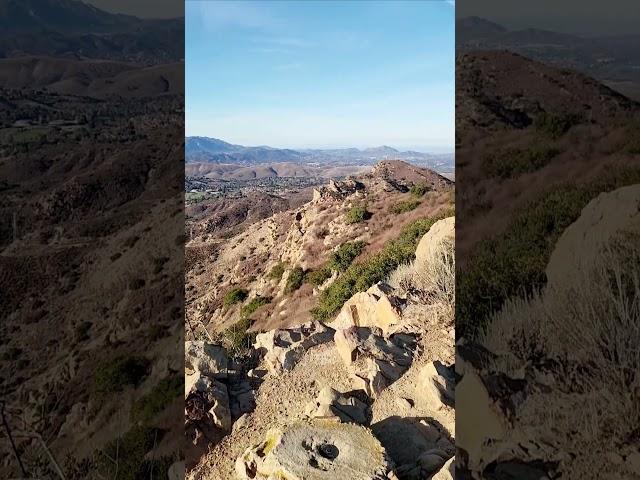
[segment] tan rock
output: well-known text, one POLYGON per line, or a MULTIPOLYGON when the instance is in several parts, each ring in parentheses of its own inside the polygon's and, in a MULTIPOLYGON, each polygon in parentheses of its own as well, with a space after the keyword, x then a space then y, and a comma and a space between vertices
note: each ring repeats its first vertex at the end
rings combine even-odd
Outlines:
POLYGON ((455 217, 448 217, 434 223, 426 234, 421 239, 416 249, 416 263, 419 264, 430 259, 437 250, 438 245, 444 241, 452 241, 455 237, 455 217))
POLYGON ((481 470, 487 463, 491 461, 490 454, 483 450, 488 441, 498 441, 504 438, 506 433, 506 420, 499 412, 480 377, 472 372, 467 372, 458 384, 456 388, 456 446, 466 451, 468 455, 468 467, 473 470, 481 470))
POLYGON ((305 409, 305 414, 312 418, 335 418, 337 421, 364 424, 367 422, 367 414, 368 406, 356 397, 347 395, 337 391, 328 386, 321 390, 316 399, 308 404, 305 409))
POLYGON ((420 380, 418 386, 421 396, 429 401, 436 409, 444 405, 452 407, 455 402, 455 376, 453 368, 445 365, 438 361, 430 362, 421 369, 419 375, 420 380))
POLYGON ((232 424, 229 402, 229 398, 226 385, 218 380, 204 375, 200 372, 185 376, 185 415, 188 419, 195 420, 204 420, 208 418, 212 421, 213 425, 224 431, 230 431, 232 424))
POLYGON ((228 360, 226 350, 222 346, 201 341, 185 341, 185 370, 187 374, 199 372, 206 376, 221 378, 227 378, 228 360))
POLYGON ((272 480, 278 478, 302 480, 327 480, 342 479, 365 480, 387 480, 390 467, 384 448, 368 429, 353 424, 322 421, 317 421, 310 423, 296 423, 285 430, 275 429, 268 431, 265 441, 247 450, 236 460, 236 474, 241 479, 272 480))
POLYGON ((365 327, 351 327, 346 329, 337 330, 334 335, 334 341, 339 354, 343 361, 350 368, 350 376, 354 388, 363 390, 370 396, 374 397, 398 379, 410 365, 412 360, 412 352, 407 346, 405 335, 393 336, 388 339, 376 334, 373 329, 365 327))
POLYGON ((332 328, 338 329, 341 328, 347 328, 351 326, 370 327, 381 328, 383 332, 387 332, 394 326, 401 322, 403 305, 400 299, 393 295, 393 289, 385 283, 379 283, 369 288, 366 292, 359 292, 353 295, 344 305, 334 321, 329 324, 332 328))
POLYGON ((305 352, 310 348, 331 341, 334 335, 334 330, 326 326, 319 322, 310 322, 299 327, 288 329, 278 329, 263 333, 257 335, 254 345, 255 349, 261 351, 264 355, 265 362, 272 373, 276 373, 282 370, 291 370, 297 363, 305 352))
POLYGON ((583 210, 579 218, 565 230, 558 240, 548 263, 546 274, 549 286, 559 288, 576 284, 576 275, 580 272, 586 273, 594 264, 594 259, 600 255, 602 247, 622 231, 640 232, 640 212, 637 207, 640 202, 640 185, 632 185, 607 193, 602 193, 588 204, 583 210))

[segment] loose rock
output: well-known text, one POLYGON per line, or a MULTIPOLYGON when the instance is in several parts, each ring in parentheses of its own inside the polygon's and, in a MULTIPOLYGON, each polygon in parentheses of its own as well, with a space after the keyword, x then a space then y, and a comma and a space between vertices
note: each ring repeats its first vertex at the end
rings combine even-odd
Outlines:
POLYGON ((315 401, 309 403, 305 409, 305 413, 312 418, 320 418, 333 419, 343 422, 349 422, 363 424, 367 423, 368 417, 368 405, 356 397, 344 394, 337 391, 330 387, 325 387, 320 392, 315 401))

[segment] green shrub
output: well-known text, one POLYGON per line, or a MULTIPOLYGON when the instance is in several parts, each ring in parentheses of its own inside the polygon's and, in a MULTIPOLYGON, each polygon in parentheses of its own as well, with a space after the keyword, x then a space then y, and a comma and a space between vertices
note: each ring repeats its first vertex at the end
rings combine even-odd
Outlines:
POLYGON ((324 265, 315 271, 307 272, 305 276, 305 281, 314 286, 318 286, 322 285, 325 281, 331 277, 332 273, 331 269, 328 265, 324 265))
POLYGON ((137 400, 134 404, 131 413, 132 420, 135 422, 141 422, 147 424, 163 411, 177 398, 183 393, 184 385, 184 377, 177 375, 172 375, 163 379, 154 387, 150 393, 137 400))
POLYGON ((339 278, 325 290, 320 297, 318 305, 311 310, 312 316, 317 320, 325 321, 329 319, 342 308, 343 304, 356 293, 364 291, 376 283, 383 280, 400 265, 413 259, 415 255, 415 250, 418 242, 436 221, 454 214, 451 209, 447 209, 435 217, 420 219, 406 226, 397 239, 387 242, 381 251, 369 257, 365 261, 352 263, 339 278))
POLYGON ((228 353, 233 356, 237 355, 245 349, 250 347, 255 341, 256 333, 249 333, 248 330, 253 324, 253 320, 247 317, 241 317, 239 321, 235 324, 227 329, 223 333, 223 338, 226 340, 228 353))
POLYGON ((97 391, 101 393, 119 392, 128 386, 137 386, 148 375, 150 363, 148 359, 140 356, 131 356, 127 357, 121 356, 100 365, 97 369, 94 378, 94 385, 97 391))
POLYGON ((498 176, 502 178, 510 178, 518 175, 535 171, 545 166, 562 151, 554 147, 546 146, 537 146, 526 149, 509 149, 499 152, 487 157, 483 161, 483 167, 487 174, 493 176, 498 176))
POLYGON ((370 212, 368 212, 365 206, 355 206, 351 207, 349 211, 346 213, 345 220, 347 224, 353 224, 362 222, 370 218, 371 216, 370 212))
POLYGON ((360 255, 366 246, 365 241, 356 241, 354 242, 347 242, 343 244, 335 251, 331 253, 329 261, 329 268, 342 272, 346 270, 356 257, 360 255))
POLYGON ((279 262, 272 268, 269 274, 269 277, 278 281, 280 281, 284 272, 286 268, 286 264, 282 262, 279 262))
POLYGON ((582 210, 597 194, 640 182, 640 170, 611 171, 607 177, 592 183, 578 186, 572 185, 559 186, 531 203, 517 214, 504 232, 494 238, 479 242, 470 253, 464 267, 456 272, 456 335, 472 339, 485 328, 489 316, 499 310, 507 299, 517 296, 527 296, 544 286, 546 282, 545 269, 560 234, 579 217, 582 210))
POLYGON ((390 207, 390 211, 395 214, 399 214, 411 211, 418 207, 422 203, 418 200, 410 200, 402 201, 390 207))
POLYGON ((534 129, 538 132, 553 139, 557 139, 561 137, 573 126, 581 122, 581 116, 573 113, 559 114, 552 114, 544 112, 536 117, 534 121, 534 129))
POLYGON ((285 289, 285 293, 289 294, 295 291, 301 287, 303 283, 305 275, 304 271, 301 267, 297 266, 291 270, 287 279, 285 289))
POLYGON ((241 317, 248 317, 252 315, 256 310, 262 306, 269 304, 271 302, 271 298, 267 297, 256 296, 249 302, 241 307, 240 313, 241 317))
POLYGON ((243 302, 247 298, 248 294, 247 290, 243 288, 234 288, 225 294, 223 301, 223 304, 225 307, 229 307, 235 304, 243 302))
POLYGON ((417 185, 413 185, 410 189, 410 192, 413 197, 419 198, 423 196, 429 191, 429 187, 425 184, 415 184, 417 185))

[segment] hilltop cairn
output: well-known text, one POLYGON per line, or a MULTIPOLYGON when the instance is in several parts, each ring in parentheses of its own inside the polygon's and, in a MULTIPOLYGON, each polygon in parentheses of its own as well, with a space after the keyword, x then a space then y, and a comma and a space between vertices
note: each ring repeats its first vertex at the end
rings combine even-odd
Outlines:
POLYGON ((365 185, 353 178, 349 178, 343 181, 330 180, 328 185, 315 188, 313 194, 313 201, 319 201, 327 199, 343 199, 354 194, 358 194, 365 189, 365 185))

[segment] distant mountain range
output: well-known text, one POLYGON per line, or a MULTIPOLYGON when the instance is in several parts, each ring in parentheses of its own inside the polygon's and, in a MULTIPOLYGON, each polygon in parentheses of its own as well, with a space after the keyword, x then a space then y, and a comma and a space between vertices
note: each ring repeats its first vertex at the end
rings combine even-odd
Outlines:
POLYGON ((394 148, 387 146, 363 149, 352 148, 336 149, 281 149, 264 146, 250 147, 232 144, 214 138, 194 136, 185 138, 185 160, 190 163, 205 163, 251 165, 281 162, 357 165, 365 165, 374 164, 381 160, 390 159, 402 159, 415 164, 441 171, 448 171, 454 168, 454 154, 434 154, 412 151, 400 151, 394 148))
POLYGON ((586 74, 634 99, 640 99, 640 35, 581 36, 534 28, 511 30, 497 23, 478 17, 467 17, 456 20, 456 48, 458 52, 473 50, 508 50, 538 61, 563 69, 575 70, 586 74))
POLYGON ((181 60, 184 56, 184 19, 148 20, 126 15, 108 13, 79 0, 0 0, 0 58, 10 58, 33 55, 78 58, 105 59, 151 64, 168 63, 181 60))

